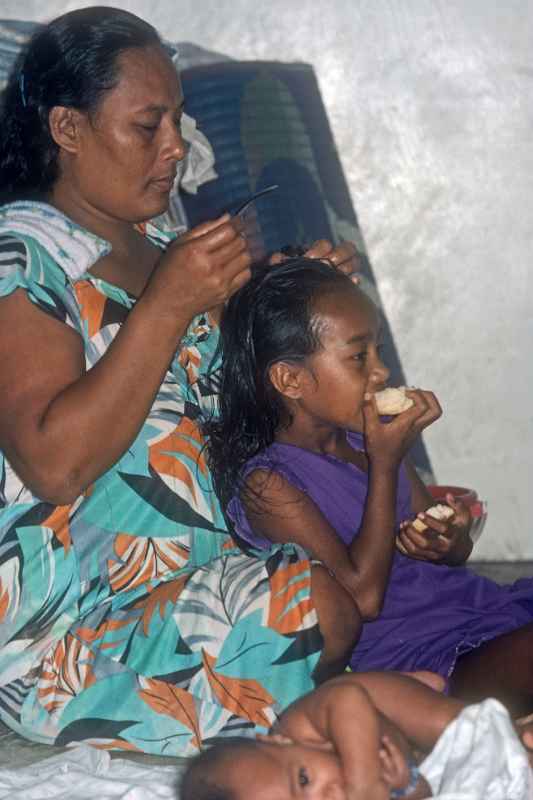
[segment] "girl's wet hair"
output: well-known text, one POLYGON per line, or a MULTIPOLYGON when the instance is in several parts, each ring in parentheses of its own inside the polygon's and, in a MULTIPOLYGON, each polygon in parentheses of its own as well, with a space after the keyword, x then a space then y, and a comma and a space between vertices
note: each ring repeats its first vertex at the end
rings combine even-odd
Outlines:
POLYGON ((46 193, 52 188, 58 176, 58 147, 50 133, 48 118, 50 110, 55 106, 71 107, 89 113, 96 111, 105 93, 114 88, 119 80, 119 56, 128 49, 162 45, 160 37, 154 28, 133 14, 116 8, 92 7, 63 14, 35 33, 20 55, 11 73, 3 96, 0 117, 0 189, 2 201, 46 193))
POLYGON ((249 459, 272 444, 278 427, 290 421, 283 400, 269 380, 269 368, 278 361, 301 362, 320 348, 320 322, 313 311, 319 297, 334 292, 357 291, 350 279, 323 261, 299 257, 274 266, 259 268, 248 283, 231 298, 226 307, 221 322, 223 361, 220 389, 220 416, 207 426, 208 454, 218 496, 224 509, 237 490, 244 490, 240 476, 242 468, 249 459))

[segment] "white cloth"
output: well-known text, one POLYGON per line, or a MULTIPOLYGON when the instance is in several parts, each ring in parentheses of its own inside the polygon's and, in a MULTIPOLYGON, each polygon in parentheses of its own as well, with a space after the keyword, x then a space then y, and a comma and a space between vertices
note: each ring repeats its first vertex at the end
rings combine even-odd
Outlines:
POLYGON ((479 704, 469 706, 446 728, 431 753, 420 766, 420 771, 429 782, 434 796, 440 800, 533 800, 533 774, 529 765, 527 754, 515 731, 507 711, 497 700, 489 699, 479 704))
POLYGON ((169 759, 168 766, 152 766, 130 761, 123 758, 112 759, 108 753, 83 744, 66 752, 23 768, 12 770, 0 769, 0 799, 5 800, 99 800, 177 800, 180 773, 183 769, 183 761, 169 759))

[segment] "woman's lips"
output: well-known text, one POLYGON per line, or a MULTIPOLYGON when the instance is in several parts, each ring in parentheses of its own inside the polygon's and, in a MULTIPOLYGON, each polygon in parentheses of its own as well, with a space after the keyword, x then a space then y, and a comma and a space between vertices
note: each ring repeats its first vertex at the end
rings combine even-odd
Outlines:
POLYGON ((159 190, 163 192, 168 192, 172 189, 176 176, 174 172, 173 174, 152 179, 151 184, 155 186, 159 190))

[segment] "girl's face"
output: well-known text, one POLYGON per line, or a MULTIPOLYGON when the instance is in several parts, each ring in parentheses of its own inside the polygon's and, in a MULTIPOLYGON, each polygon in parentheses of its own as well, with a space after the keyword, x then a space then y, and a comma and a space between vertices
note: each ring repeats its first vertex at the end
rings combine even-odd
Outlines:
POLYGON ((319 298, 315 307, 315 320, 318 325, 321 348, 306 359, 302 379, 302 392, 298 404, 299 409, 318 427, 330 427, 358 431, 363 431, 363 420, 362 409, 365 393, 373 393, 383 389, 390 373, 379 357, 379 336, 380 330, 378 314, 374 304, 355 286, 344 292, 330 293, 319 298))
POLYGON ((166 210, 178 163, 185 155, 186 151, 180 128, 180 122, 183 109, 183 96, 180 82, 170 58, 161 47, 130 48, 119 56, 120 76, 117 86, 105 94, 96 113, 92 115, 82 113, 78 115, 79 135, 73 157, 67 161, 72 168, 65 177, 75 203, 90 214, 130 222, 140 222, 156 216, 166 210))

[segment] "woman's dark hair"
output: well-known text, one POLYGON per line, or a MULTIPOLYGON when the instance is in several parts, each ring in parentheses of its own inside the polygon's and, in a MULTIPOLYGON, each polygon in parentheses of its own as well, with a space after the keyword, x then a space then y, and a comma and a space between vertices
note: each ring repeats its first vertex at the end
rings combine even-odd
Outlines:
POLYGON ((190 760, 182 777, 179 787, 179 800, 236 800, 235 794, 232 790, 221 785, 213 773, 217 767, 222 767, 227 760, 231 760, 241 753, 246 753, 258 748, 261 744, 253 738, 235 737, 226 741, 222 740, 210 748, 203 750, 190 760))
POLYGON ((46 192, 52 187, 58 176, 58 147, 51 137, 48 120, 50 110, 55 106, 71 107, 90 113, 95 112, 104 94, 116 86, 119 79, 119 56, 127 49, 162 45, 159 35, 153 27, 129 12, 113 8, 93 7, 64 14, 37 31, 21 53, 11 73, 3 97, 0 118, 0 190, 3 200, 14 197, 46 192))
POLYGON ((273 443, 277 428, 290 422, 283 400, 269 380, 269 367, 280 360, 300 362, 320 348, 320 324, 313 312, 317 299, 326 294, 356 290, 350 279, 323 261, 298 257, 275 266, 259 268, 248 283, 229 300, 221 321, 221 341, 223 360, 219 391, 220 415, 205 427, 208 440, 208 460, 213 473, 215 488, 224 509, 236 491, 244 490, 240 476, 242 468, 248 460, 273 443))

